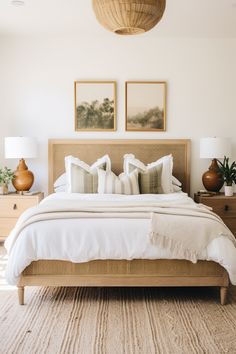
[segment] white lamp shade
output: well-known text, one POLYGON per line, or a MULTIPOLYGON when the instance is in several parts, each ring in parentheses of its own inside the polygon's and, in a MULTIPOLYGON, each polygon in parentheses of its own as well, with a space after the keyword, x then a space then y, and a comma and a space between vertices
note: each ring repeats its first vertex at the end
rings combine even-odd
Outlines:
POLYGON ((33 158, 37 157, 37 144, 35 139, 30 137, 6 137, 5 140, 5 158, 20 158, 18 159, 25 158, 33 158))
POLYGON ((229 157, 231 156, 231 146, 230 139, 226 138, 211 137, 209 138, 204 138, 200 139, 200 158, 212 158, 210 159, 219 158, 223 158, 224 156, 229 157))

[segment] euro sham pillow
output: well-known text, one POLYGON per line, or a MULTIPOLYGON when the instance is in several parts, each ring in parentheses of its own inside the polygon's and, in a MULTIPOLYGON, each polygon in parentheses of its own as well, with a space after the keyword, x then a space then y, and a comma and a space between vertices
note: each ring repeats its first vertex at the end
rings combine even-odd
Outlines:
POLYGON ((173 184, 172 189, 173 187, 173 192, 178 192, 182 191, 182 188, 178 186, 173 184))
POLYGON ((161 175, 160 180, 161 180, 160 185, 158 189, 159 191, 158 193, 173 193, 172 178, 173 162, 173 158, 171 154, 169 155, 164 156, 156 161, 146 165, 132 154, 127 154, 125 155, 124 156, 124 170, 125 174, 130 174, 133 170, 137 169, 140 171, 144 172, 149 170, 154 167, 156 167, 160 165, 162 165, 161 175))
POLYGON ((66 191, 69 193, 98 193, 98 169, 102 169, 106 171, 111 171, 111 163, 110 159, 108 155, 104 155, 103 157, 98 159, 95 163, 90 166, 86 163, 78 158, 71 156, 66 156, 65 159, 66 178, 67 184, 66 191))
POLYGON ((54 192, 66 192, 67 181, 66 180, 66 173, 64 173, 58 177, 54 183, 53 188, 54 186, 54 192))
POLYGON ((172 184, 180 187, 182 186, 182 184, 176 177, 172 175, 172 184))
POLYGON ((132 172, 128 175, 126 175, 123 173, 118 176, 117 176, 111 171, 105 171, 101 169, 98 169, 98 193, 101 194, 118 194, 133 195, 140 194, 138 180, 138 171, 136 170, 132 172))
POLYGON ((172 175, 172 184, 173 192, 178 192, 182 191, 182 184, 176 177, 172 175))

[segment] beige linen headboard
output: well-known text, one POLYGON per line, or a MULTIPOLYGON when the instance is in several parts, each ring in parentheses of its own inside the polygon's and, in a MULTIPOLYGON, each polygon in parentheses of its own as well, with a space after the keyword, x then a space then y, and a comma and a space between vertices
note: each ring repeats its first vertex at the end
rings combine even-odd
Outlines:
POLYGON ((79 158, 89 164, 91 164, 106 153, 110 156, 112 164, 112 169, 117 175, 123 171, 123 155, 127 153, 132 153, 139 159, 145 163, 150 163, 165 155, 172 154, 174 162, 173 175, 179 179, 183 185, 183 190, 189 194, 190 188, 190 139, 173 139, 159 140, 79 140, 49 139, 49 194, 53 192, 53 182, 65 171, 64 164, 64 158, 68 155, 72 155, 79 158))

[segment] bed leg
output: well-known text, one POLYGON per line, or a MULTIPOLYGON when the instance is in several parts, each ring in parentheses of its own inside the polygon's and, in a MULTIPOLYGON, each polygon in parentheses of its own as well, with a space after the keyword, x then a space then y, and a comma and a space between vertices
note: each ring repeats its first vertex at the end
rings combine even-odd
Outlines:
POLYGON ((18 295, 19 303, 20 305, 24 305, 24 286, 18 286, 18 295))
POLYGON ((220 297, 221 305, 225 305, 227 301, 228 287, 222 286, 220 288, 220 297))

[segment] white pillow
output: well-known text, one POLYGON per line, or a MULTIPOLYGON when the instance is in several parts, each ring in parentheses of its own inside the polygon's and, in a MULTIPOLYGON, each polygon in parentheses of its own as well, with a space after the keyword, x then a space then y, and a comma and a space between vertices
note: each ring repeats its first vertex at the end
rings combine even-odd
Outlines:
POLYGON ((172 175, 172 184, 180 187, 182 186, 182 184, 176 177, 172 175))
POLYGON ((137 168, 143 171, 147 171, 149 169, 159 165, 162 164, 161 184, 162 192, 166 194, 167 193, 172 193, 173 191, 172 178, 173 162, 173 158, 171 154, 163 157, 154 162, 150 163, 151 164, 146 165, 138 159, 137 160, 133 154, 127 154, 125 155, 124 156, 124 170, 125 174, 128 174, 136 168, 137 168))
POLYGON ((54 191, 57 192, 65 192, 66 190, 66 173, 64 173, 58 177, 54 183, 54 191))
POLYGON ((127 195, 140 194, 139 190, 138 177, 138 173, 137 169, 129 174, 130 175, 127 175, 123 173, 118 176, 117 176, 111 171, 106 171, 99 169, 98 170, 98 193, 101 194, 125 194, 127 195))
POLYGON ((182 191, 182 188, 174 184, 173 184, 172 188, 173 186, 173 192, 178 192, 182 191))
POLYGON ((104 155, 103 157, 98 159, 95 163, 90 166, 86 163, 78 158, 71 156, 65 156, 66 182, 67 182, 66 191, 69 193, 97 193, 98 181, 98 174, 97 172, 98 168, 102 168, 107 171, 111 171, 111 163, 110 159, 108 155, 104 155))
POLYGON ((54 187, 54 192, 57 193, 62 192, 66 192, 66 185, 61 185, 63 186, 54 187))

